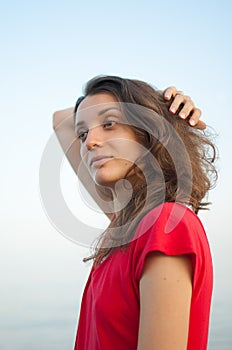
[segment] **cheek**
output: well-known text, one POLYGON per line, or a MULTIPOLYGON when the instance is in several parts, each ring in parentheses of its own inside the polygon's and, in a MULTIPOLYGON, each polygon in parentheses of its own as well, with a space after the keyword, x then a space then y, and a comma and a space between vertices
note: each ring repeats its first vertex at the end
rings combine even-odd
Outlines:
POLYGON ((128 163, 134 162, 143 154, 143 150, 139 144, 139 143, 134 142, 132 143, 130 142, 123 144, 123 142, 118 150, 119 151, 118 154, 125 162, 130 162, 128 163))
POLYGON ((87 153, 82 145, 81 147, 80 145, 80 154, 81 160, 85 163, 86 163, 87 157, 87 153))

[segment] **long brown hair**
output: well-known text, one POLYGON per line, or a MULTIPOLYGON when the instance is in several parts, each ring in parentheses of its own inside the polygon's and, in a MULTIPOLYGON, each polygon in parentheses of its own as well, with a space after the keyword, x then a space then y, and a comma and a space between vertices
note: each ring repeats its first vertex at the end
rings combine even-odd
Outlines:
POLYGON ((209 189, 213 187, 217 178, 217 172, 214 165, 216 154, 216 149, 208 134, 191 127, 186 120, 182 120, 176 115, 170 113, 169 108, 172 101, 165 101, 161 93, 148 84, 142 81, 122 78, 114 76, 100 76, 92 79, 86 84, 84 94, 77 101, 74 112, 75 117, 79 104, 86 96, 104 92, 113 95, 119 102, 123 102, 123 107, 126 118, 136 135, 138 140, 149 152, 140 159, 141 167, 134 164, 136 180, 133 184, 133 195, 126 207, 120 211, 99 239, 92 255, 83 261, 95 259, 95 264, 99 262, 117 247, 125 247, 132 237, 141 218, 152 209, 164 202, 178 202, 190 205, 195 213, 202 209, 206 209, 209 204, 206 197, 209 189), (153 160, 147 159, 148 155, 153 155, 153 160))

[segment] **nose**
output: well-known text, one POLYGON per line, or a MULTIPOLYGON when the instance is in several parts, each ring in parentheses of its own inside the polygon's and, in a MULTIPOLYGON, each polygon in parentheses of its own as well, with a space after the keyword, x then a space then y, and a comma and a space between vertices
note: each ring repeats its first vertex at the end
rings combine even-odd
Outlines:
POLYGON ((94 147, 98 146, 98 147, 100 146, 102 142, 99 128, 98 127, 94 127, 90 129, 89 130, 86 139, 86 146, 88 150, 90 150, 94 147))

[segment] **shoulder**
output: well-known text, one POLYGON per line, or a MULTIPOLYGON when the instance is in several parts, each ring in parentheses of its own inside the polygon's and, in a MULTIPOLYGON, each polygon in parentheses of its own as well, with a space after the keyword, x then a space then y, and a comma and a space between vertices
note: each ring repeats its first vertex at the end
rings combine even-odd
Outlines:
POLYGON ((137 278, 140 278, 144 263, 147 256, 152 252, 159 252, 169 256, 191 255, 200 258, 204 255, 209 255, 209 248, 207 238, 201 222, 195 213, 183 205, 175 203, 164 203, 164 204, 150 211, 140 222, 135 233, 134 240, 131 245, 131 250, 133 253, 133 257, 137 278))
POLYGON ((161 234, 168 234, 186 231, 203 231, 204 233, 204 228, 198 216, 190 209, 186 206, 175 202, 166 202, 161 205, 155 208, 150 211, 143 217, 138 226, 135 233, 135 238, 140 238, 143 234, 155 232, 161 234))

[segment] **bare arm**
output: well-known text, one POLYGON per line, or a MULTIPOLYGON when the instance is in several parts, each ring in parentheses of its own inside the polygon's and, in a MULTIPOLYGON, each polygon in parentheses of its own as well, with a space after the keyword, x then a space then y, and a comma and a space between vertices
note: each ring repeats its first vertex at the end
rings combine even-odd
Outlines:
POLYGON ((102 189, 102 192, 98 192, 94 182, 86 169, 83 173, 79 167, 81 161, 80 150, 80 145, 74 131, 74 127, 73 108, 68 108, 63 110, 58 111, 53 114, 53 127, 56 133, 58 139, 63 150, 65 155, 69 161, 75 173, 76 173, 88 192, 103 211, 107 215, 110 220, 113 214, 107 213, 107 202, 111 200, 110 192, 105 192, 105 196, 102 189))
MULTIPOLYGON (((53 126, 61 146, 75 173, 77 173, 81 160, 79 142, 76 137, 74 129, 73 107, 55 112, 53 116, 53 126)), ((183 106, 180 112, 184 112, 186 119, 191 114, 191 120, 194 120, 197 128, 201 129, 205 129, 205 123, 200 121, 201 111, 197 108, 195 108, 193 101, 187 96, 180 92, 174 87, 170 87, 163 92, 164 98, 168 100, 174 97, 174 100, 170 108, 174 114, 182 104, 183 106)), ((112 199, 110 192, 105 189, 100 191, 94 183, 90 175, 86 170, 83 174, 79 170, 78 176, 81 181, 92 197, 110 219, 113 215, 107 212, 107 207, 110 208, 110 202, 112 199)))
POLYGON ((192 291, 192 270, 190 261, 187 256, 179 256, 171 257, 158 252, 152 252, 147 257, 144 268, 142 277, 140 281, 140 306, 141 304, 138 346, 138 350, 186 350, 187 346, 189 321, 190 307, 192 291))
POLYGON ((74 131, 73 108, 68 108, 63 110, 58 111, 53 114, 53 127, 64 152, 70 163, 76 174, 81 160, 80 155, 80 150, 79 143, 77 139, 74 131))

